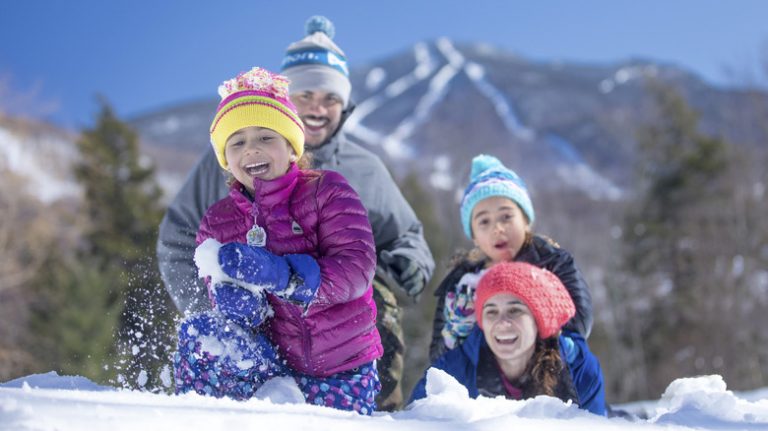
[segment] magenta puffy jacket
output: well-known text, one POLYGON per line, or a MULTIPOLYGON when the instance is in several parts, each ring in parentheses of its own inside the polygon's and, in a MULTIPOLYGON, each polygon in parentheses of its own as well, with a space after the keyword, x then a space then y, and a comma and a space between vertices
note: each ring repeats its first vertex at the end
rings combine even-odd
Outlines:
POLYGON ((383 351, 376 325, 376 310, 371 283, 375 270, 376 260, 373 236, 367 213, 357 194, 340 174, 332 171, 314 170, 301 170, 294 163, 284 176, 269 181, 255 180, 254 202, 247 197, 241 184, 235 181, 228 196, 210 207, 201 221, 197 237, 198 244, 211 237, 222 243, 233 242, 246 243, 246 234, 256 220, 267 232, 267 249, 276 254, 305 253, 317 259, 321 272, 321 284, 314 299, 304 315, 302 307, 269 294, 269 299, 275 313, 268 325, 267 333, 291 368, 312 376, 326 376, 356 367, 380 357, 383 351))

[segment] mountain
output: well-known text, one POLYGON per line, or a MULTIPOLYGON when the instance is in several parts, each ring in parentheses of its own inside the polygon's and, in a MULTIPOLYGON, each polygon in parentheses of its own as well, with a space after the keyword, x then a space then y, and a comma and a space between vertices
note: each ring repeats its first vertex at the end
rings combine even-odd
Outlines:
MULTIPOLYGON (((676 87, 701 114, 703 127, 709 132, 722 134, 735 141, 755 141, 760 132, 743 128, 743 124, 759 124, 757 113, 749 110, 756 97, 765 100, 766 94, 712 87, 692 74, 674 66, 639 60, 607 65, 534 62, 483 44, 455 45, 447 39, 415 44, 413 49, 373 63, 352 68, 353 98, 358 106, 344 128, 350 136, 381 156, 398 178, 415 171, 435 189, 455 192, 463 187, 471 156, 483 152, 497 155, 529 182, 532 189, 579 189, 593 200, 618 200, 632 181, 631 169, 636 141, 635 132, 652 115, 652 101, 643 82, 647 76, 676 87)), ((157 156, 161 172, 183 176, 198 154, 209 146, 207 129, 216 107, 217 99, 191 102, 145 114, 130 121, 141 134, 147 152, 157 156)))
MULTIPOLYGON (((701 127, 709 133, 720 134, 740 145, 763 141, 767 130, 759 128, 761 111, 754 108, 758 102, 768 107, 768 95, 756 91, 716 88, 677 66, 645 60, 634 60, 613 64, 587 64, 532 61, 485 44, 456 44, 446 39, 415 44, 411 49, 366 65, 352 65, 351 78, 357 107, 344 129, 351 138, 380 155, 398 180, 415 173, 424 189, 433 195, 443 229, 458 230, 457 201, 467 181, 471 157, 481 152, 495 155, 527 180, 539 217, 539 229, 551 234, 575 252, 598 239, 610 241, 609 232, 632 188, 637 130, 651 120, 655 107, 646 85, 646 78, 652 78, 676 88, 701 115, 701 127)), ((187 103, 145 114, 130 121, 141 134, 146 152, 157 162, 165 189, 172 195, 202 151, 208 150, 208 128, 218 100, 212 99, 187 103)), ((587 262, 598 266, 605 256, 594 256, 593 250, 584 250, 587 262)))
MULTIPOLYGON (((434 280, 441 280, 453 249, 470 245, 459 228, 458 201, 467 181, 471 157, 481 152, 497 156, 527 181, 537 213, 535 231, 552 236, 575 257, 590 286, 599 328, 611 326, 612 313, 619 313, 607 298, 616 290, 616 264, 621 238, 621 220, 635 191, 638 130, 655 120, 656 106, 646 83, 648 77, 677 89, 700 116, 700 128, 711 135, 721 135, 734 145, 729 149, 757 160, 768 159, 767 94, 758 90, 715 87, 677 66, 639 58, 607 65, 534 61, 482 44, 459 44, 443 39, 415 44, 411 49, 371 63, 353 66, 351 76, 357 108, 344 127, 350 138, 380 155, 425 223, 426 235, 439 264, 434 280)), ((11 170, 15 183, 4 182, 5 190, 33 195, 43 204, 79 199, 80 192, 69 169, 76 160, 75 135, 44 123, 0 116, 0 170, 11 170), (16 176, 23 176, 22 187, 15 187, 16 176)), ((157 167, 157 177, 170 200, 202 153, 210 150, 208 128, 218 102, 217 97, 163 107, 128 120, 141 136, 143 154, 157 167)), ((418 309, 409 303, 405 314, 408 342, 406 388, 425 363, 430 327, 424 324, 434 310, 432 295, 424 295, 418 309)), ((621 383, 622 357, 594 335, 589 339, 598 354, 605 352, 607 379, 621 383)), ((737 192, 763 196, 765 185, 758 181, 737 192)), ((41 211, 55 219, 43 225, 55 227, 61 213, 49 208, 41 211)), ((53 231, 70 231, 70 226, 60 226, 53 231)))
POLYGON ((77 156, 75 145, 76 136, 65 130, 43 122, 27 119, 7 117, 0 113, 0 172, 7 170, 24 178, 22 191, 35 197, 43 203, 49 203, 62 199, 79 197, 81 191, 74 178, 71 167, 77 156))
MULTIPOLYGON (((365 65, 353 65, 351 76, 357 108, 344 127, 351 139, 379 154, 399 181, 412 174, 434 202, 430 203, 443 232, 454 232, 452 242, 460 241, 457 202, 467 181, 471 157, 481 152, 495 155, 526 179, 538 213, 537 230, 549 234, 580 256, 586 267, 598 271, 608 257, 594 251, 594 244, 612 241, 614 225, 632 191, 637 129, 651 121, 655 106, 645 83, 648 77, 676 88, 701 115, 701 128, 709 133, 723 136, 735 144, 765 153, 766 127, 761 127, 768 104, 768 95, 756 90, 719 88, 674 65, 638 59, 612 64, 594 64, 533 61, 482 43, 455 44, 447 39, 417 43, 411 49, 365 65)), ((158 180, 166 192, 166 199, 172 198, 202 152, 209 149, 208 128, 219 100, 212 98, 160 108, 128 120, 140 134, 144 154, 156 164, 158 180)), ((0 150, 12 170, 22 169, 29 157, 38 158, 37 165, 46 167, 30 177, 43 201, 77 194, 67 167, 73 156, 73 136, 52 126, 0 118, 0 150)))

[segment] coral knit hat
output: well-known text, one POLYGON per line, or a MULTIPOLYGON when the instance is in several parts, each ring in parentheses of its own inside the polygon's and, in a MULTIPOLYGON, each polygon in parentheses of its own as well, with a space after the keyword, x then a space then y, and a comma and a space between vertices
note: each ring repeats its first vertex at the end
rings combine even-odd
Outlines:
POLYGON ((576 314, 575 305, 567 290, 557 276, 547 270, 522 262, 502 262, 491 267, 482 277, 477 285, 475 309, 478 324, 482 329, 482 312, 484 303, 494 295, 506 293, 514 295, 520 299, 530 310, 535 320, 540 338, 545 339, 558 334, 564 324, 576 314))

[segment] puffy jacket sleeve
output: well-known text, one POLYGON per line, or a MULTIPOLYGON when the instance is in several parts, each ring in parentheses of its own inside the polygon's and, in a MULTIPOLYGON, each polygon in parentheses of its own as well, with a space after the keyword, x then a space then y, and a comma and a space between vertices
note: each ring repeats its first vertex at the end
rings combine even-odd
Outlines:
MULTIPOLYGON (((360 195, 368 212, 373 231, 377 252, 387 251, 394 255, 402 256, 417 264, 426 282, 431 278, 435 267, 434 259, 424 236, 423 226, 409 203, 405 198, 383 162, 374 154, 350 142, 344 142, 345 164, 330 167, 334 170, 342 172, 360 195)), ((396 274, 396 270, 385 265, 380 261, 380 265, 391 274, 396 274)))
POLYGON ((340 173, 325 170, 317 189, 318 217, 318 255, 317 260, 321 273, 321 283, 313 304, 336 304, 352 301, 362 296, 370 287, 375 272, 376 258, 374 242, 371 226, 367 216, 367 212, 356 193, 340 173))
POLYGON ((566 362, 572 378, 573 384, 578 394, 580 407, 593 413, 606 416, 606 409, 603 374, 597 357, 590 351, 586 341, 580 334, 570 331, 563 331, 562 337, 564 336, 570 338, 573 342, 572 351, 565 354, 566 362))
POLYGON ((576 265, 572 255, 568 252, 562 249, 558 249, 558 258, 553 260, 552 267, 548 269, 556 275, 561 281, 568 291, 573 300, 576 307, 576 315, 566 323, 565 329, 573 330, 579 333, 585 337, 589 337, 593 324, 593 311, 591 294, 588 285, 581 272, 576 265))
POLYGON ((188 314, 209 309, 210 305, 206 288, 198 278, 193 256, 196 245, 196 233, 206 209, 227 195, 226 180, 216 160, 214 152, 209 148, 197 164, 170 205, 160 225, 157 246, 157 256, 161 275, 166 289, 180 312, 188 314))
POLYGON ((461 277, 469 271, 474 270, 477 265, 473 266, 466 261, 462 261, 449 272, 439 285, 434 294, 436 297, 436 308, 433 321, 433 326, 432 337, 429 349, 429 355, 430 361, 434 362, 448 350, 443 337, 442 331, 446 324, 444 313, 446 296, 449 290, 455 288, 456 284, 460 281, 461 277))

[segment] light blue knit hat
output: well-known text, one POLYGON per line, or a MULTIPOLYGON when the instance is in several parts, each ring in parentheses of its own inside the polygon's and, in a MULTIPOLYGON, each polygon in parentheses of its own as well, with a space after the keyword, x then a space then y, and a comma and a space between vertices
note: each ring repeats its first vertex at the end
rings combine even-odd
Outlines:
POLYGON ((530 224, 534 224, 535 216, 534 209, 525 182, 513 171, 507 168, 496 158, 492 156, 482 154, 473 158, 469 184, 465 190, 460 208, 462 223, 466 236, 472 240, 471 223, 471 217, 473 209, 480 201, 493 196, 507 197, 516 203, 527 217, 530 224))

